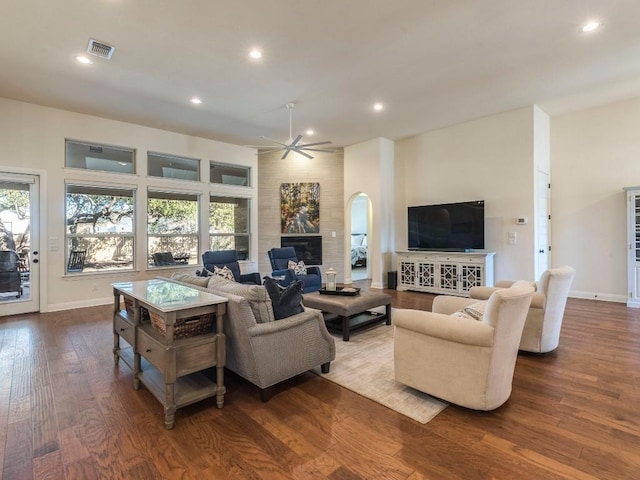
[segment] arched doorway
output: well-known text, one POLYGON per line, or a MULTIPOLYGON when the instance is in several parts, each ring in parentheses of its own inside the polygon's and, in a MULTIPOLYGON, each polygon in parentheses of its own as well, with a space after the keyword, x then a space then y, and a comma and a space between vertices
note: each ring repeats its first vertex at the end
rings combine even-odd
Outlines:
POLYGON ((371 203, 369 197, 363 193, 359 193, 354 195, 350 200, 350 209, 349 242, 350 252, 348 265, 351 267, 351 281, 362 280, 371 278, 370 269, 370 252, 371 214, 371 203))

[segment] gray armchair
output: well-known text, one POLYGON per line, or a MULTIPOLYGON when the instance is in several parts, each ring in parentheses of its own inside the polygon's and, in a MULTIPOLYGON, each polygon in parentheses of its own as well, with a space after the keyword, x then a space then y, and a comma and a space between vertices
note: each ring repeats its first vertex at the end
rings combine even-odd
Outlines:
POLYGON ((10 251, 0 251, 0 293, 16 293, 16 297, 19 298, 22 294, 20 273, 18 268, 20 260, 18 254, 14 251, 8 250, 10 251))

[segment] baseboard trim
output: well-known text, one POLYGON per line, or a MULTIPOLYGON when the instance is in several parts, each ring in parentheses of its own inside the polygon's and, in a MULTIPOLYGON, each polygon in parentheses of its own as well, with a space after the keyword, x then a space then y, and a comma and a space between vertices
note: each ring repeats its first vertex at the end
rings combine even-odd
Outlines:
POLYGON ((97 298, 74 302, 68 302, 56 304, 49 304, 47 312, 53 312, 89 307, 107 305, 113 303, 113 297, 108 297, 104 298, 97 298))
POLYGON ((626 303, 628 299, 625 295, 608 294, 595 292, 577 291, 572 291, 569 293, 569 297, 574 298, 597 300, 619 303, 626 303))

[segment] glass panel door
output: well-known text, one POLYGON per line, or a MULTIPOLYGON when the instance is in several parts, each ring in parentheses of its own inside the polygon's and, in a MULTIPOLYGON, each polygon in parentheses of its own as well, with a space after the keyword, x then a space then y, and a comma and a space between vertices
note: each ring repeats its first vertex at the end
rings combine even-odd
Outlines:
POLYGON ((39 261, 40 263, 38 210, 39 202, 39 180, 37 176, 3 173, 0 182, 0 316, 39 311, 39 261))

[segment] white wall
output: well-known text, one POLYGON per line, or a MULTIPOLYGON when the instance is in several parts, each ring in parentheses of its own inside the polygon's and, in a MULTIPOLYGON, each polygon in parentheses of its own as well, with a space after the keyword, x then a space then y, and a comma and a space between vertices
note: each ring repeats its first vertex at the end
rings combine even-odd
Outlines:
MULTIPOLYGON (((371 288, 382 288, 386 282, 386 272, 392 269, 392 259, 394 248, 394 163, 395 153, 393 141, 383 138, 377 138, 344 148, 344 191, 345 221, 346 225, 350 225, 352 200, 361 193, 366 193, 371 202, 371 225, 368 240, 369 258, 368 271, 372 281, 371 288)), ((345 257, 350 253, 350 238, 345 246, 345 257)), ((350 258, 345 258, 345 265, 350 262, 350 258)), ((345 280, 350 282, 350 277, 345 280)))
MULTIPOLYGON (((146 258, 142 249, 138 249, 136 260, 140 271, 123 273, 64 275, 65 268, 64 239, 65 230, 64 211, 65 179, 80 178, 78 171, 64 168, 66 138, 98 143, 136 148, 137 172, 146 172, 146 150, 202 159, 202 183, 185 182, 185 189, 199 192, 204 195, 211 191, 218 193, 253 193, 252 211, 257 212, 257 159, 254 150, 214 141, 116 121, 0 98, 0 171, 20 172, 42 170, 48 187, 45 193, 48 207, 42 214, 45 219, 40 240, 42 269, 41 288, 47 303, 41 305, 41 311, 65 309, 112 302, 111 282, 140 280, 157 276, 160 270, 146 270, 146 258), (209 160, 248 166, 252 168, 252 187, 210 186, 208 182, 208 164, 209 160), (50 238, 57 238, 58 251, 45 251, 50 238)), ((110 181, 115 179, 123 184, 135 185, 142 192, 149 184, 163 180, 147 179, 145 175, 115 175, 90 173, 95 181, 110 181)), ((257 219, 255 214, 252 220, 252 261, 242 267, 244 271, 255 271, 257 267, 257 219)), ((144 233, 144 227, 138 227, 138 233, 144 233)), ((194 272, 197 268, 189 266, 188 271, 194 272)), ((202 240, 208 235, 203 232, 202 240)))
POLYGON ((534 198, 534 118, 533 107, 527 107, 429 132, 396 142, 396 175, 403 177, 403 182, 397 181, 397 189, 403 188, 404 196, 397 194, 396 201, 403 203, 396 207, 395 243, 398 251, 407 248, 407 229, 406 206, 480 200, 485 200, 485 251, 495 251, 495 279, 534 278, 534 222, 522 226, 514 224, 517 216, 533 218, 534 198), (507 232, 517 232, 517 245, 507 244, 507 232))
POLYGON ((623 187, 640 185, 640 98, 624 101, 551 118, 552 204, 552 258, 555 265, 569 264, 577 270, 572 289, 573 296, 626 302, 627 283, 626 256, 626 205, 623 187))

